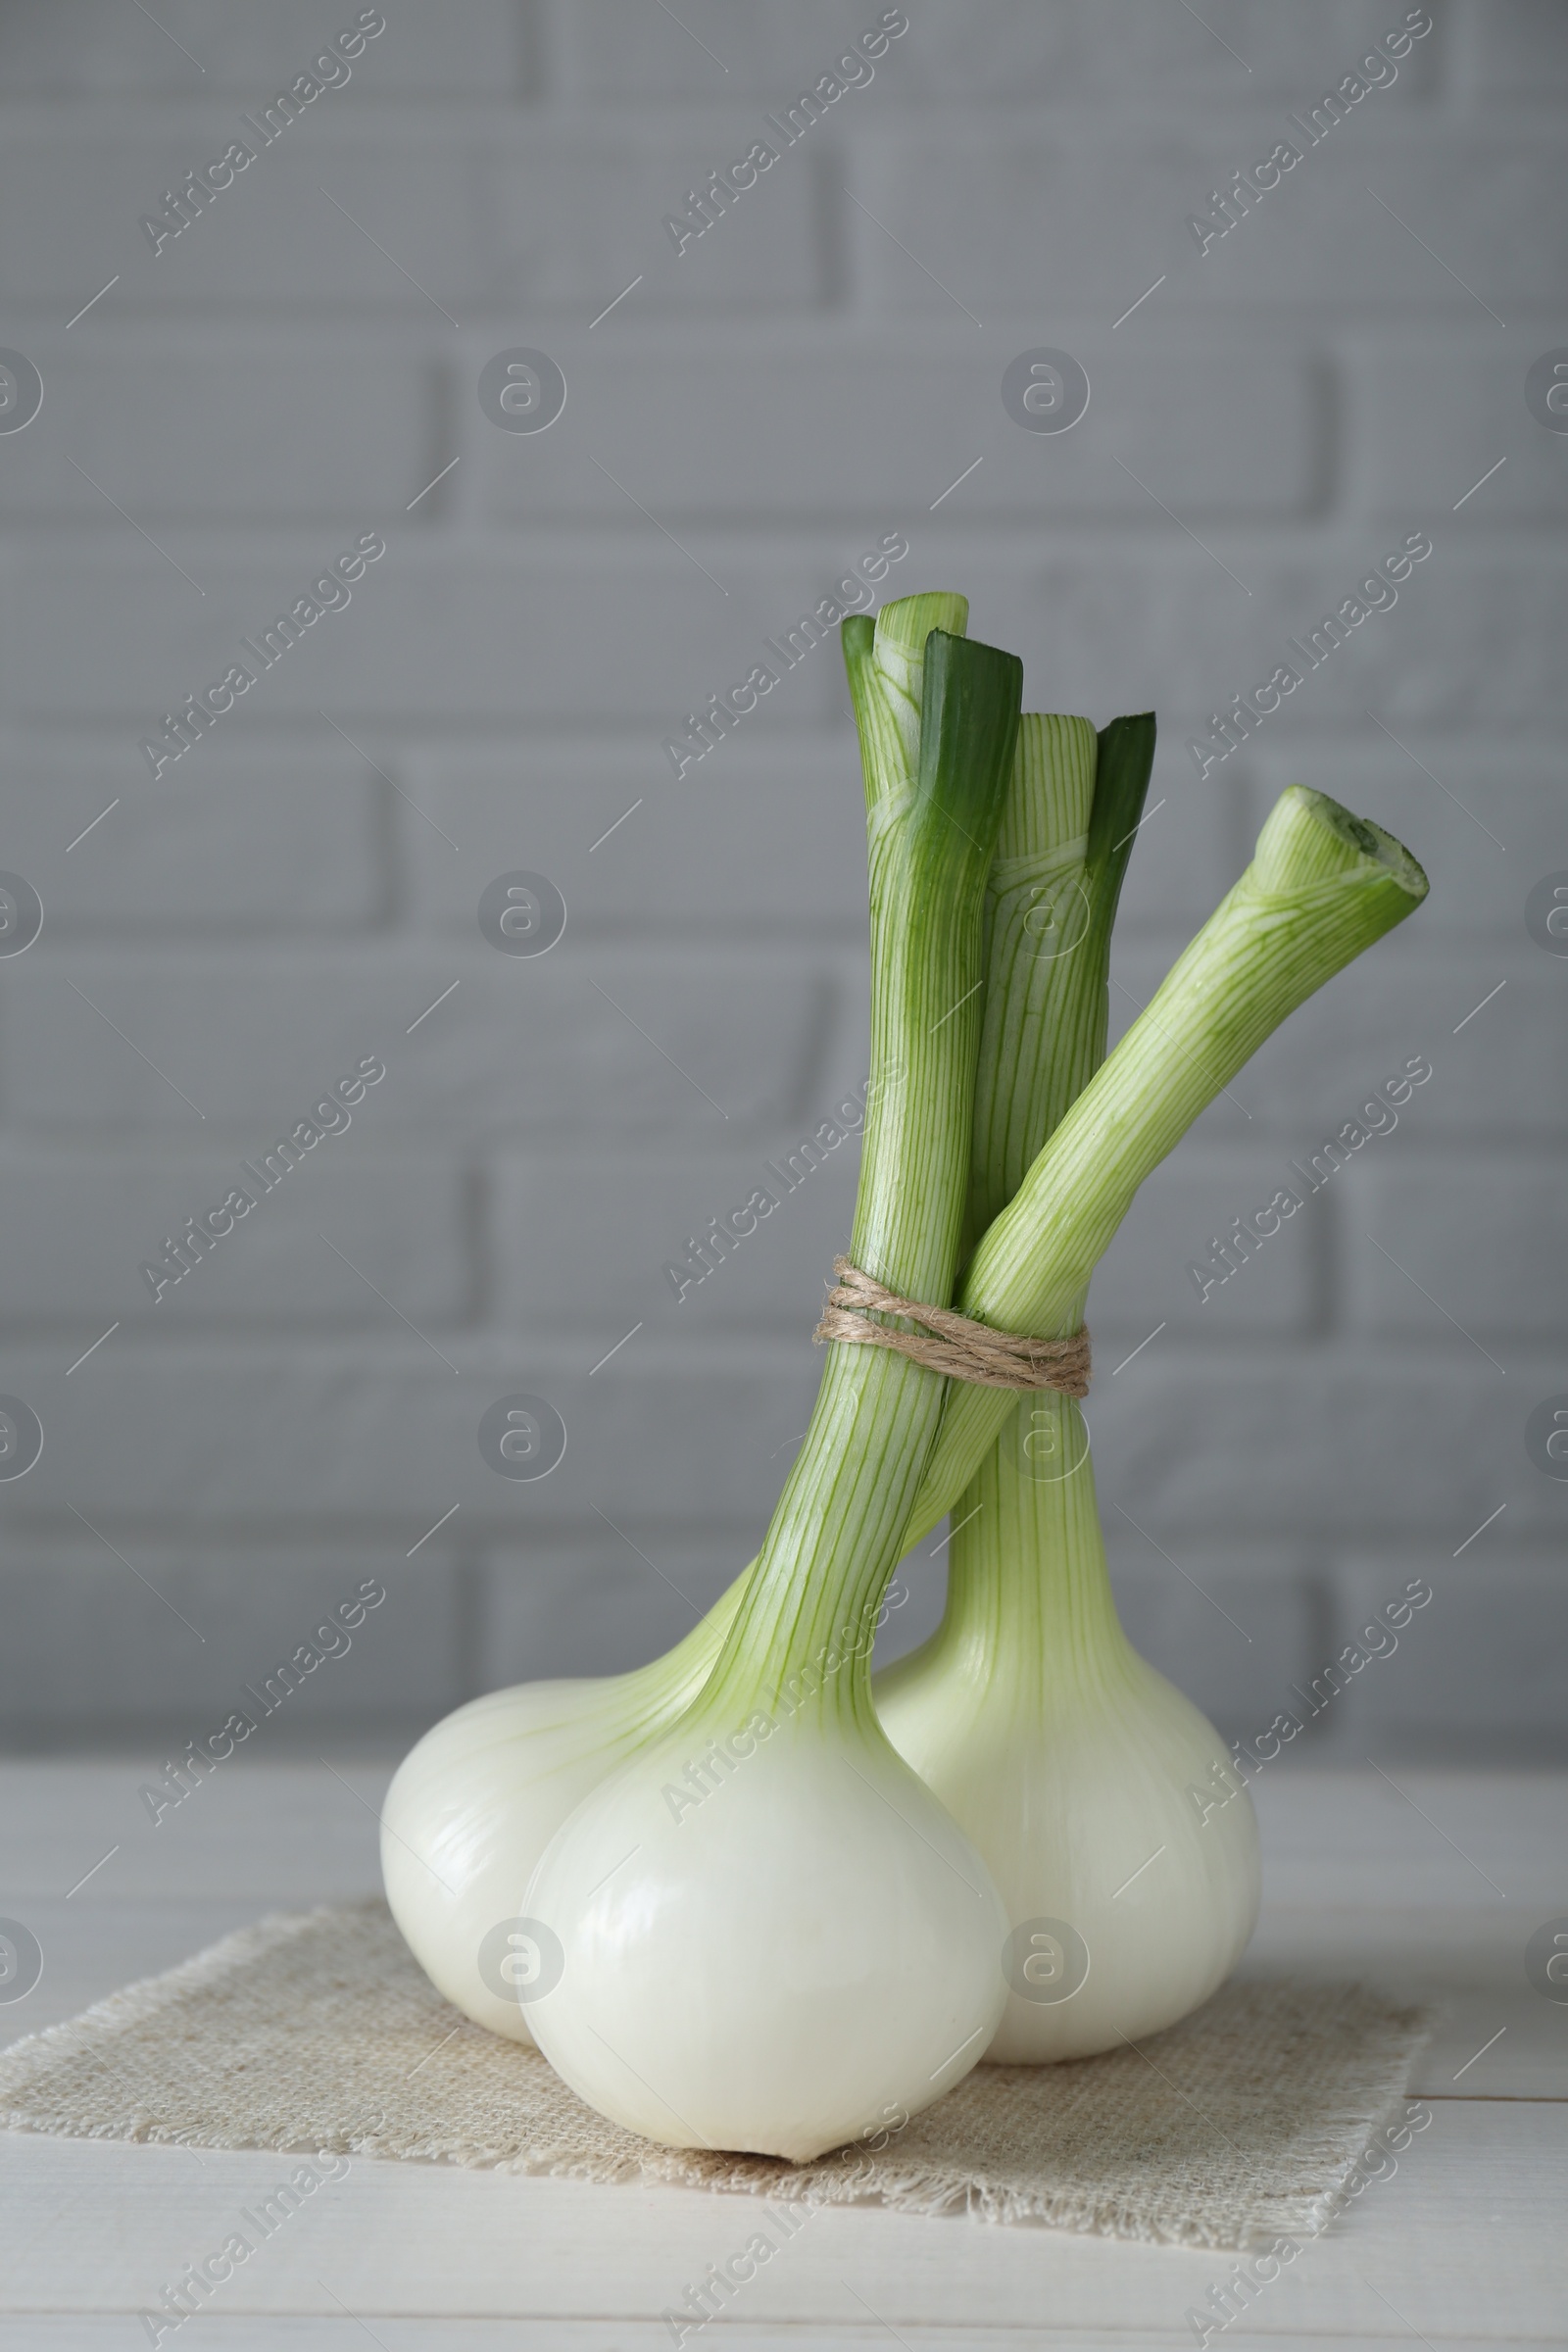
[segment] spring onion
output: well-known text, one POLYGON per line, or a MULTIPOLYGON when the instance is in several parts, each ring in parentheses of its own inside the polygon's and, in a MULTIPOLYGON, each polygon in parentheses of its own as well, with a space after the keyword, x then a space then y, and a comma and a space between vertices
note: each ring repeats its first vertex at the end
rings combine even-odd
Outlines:
MULTIPOLYGON (((811 1422, 709 1682, 695 1704, 579 1805, 541 1857, 523 1905, 560 1939, 564 1973, 530 2017, 544 2053, 582 2097, 628 2128, 672 2144, 740 2148, 804 2160, 856 2135, 892 2100, 915 2114, 967 2073, 989 2042, 1002 2008, 1003 1907, 967 1838, 885 1739, 870 1700, 867 1627, 903 1550, 904 1530, 943 1408, 945 1381, 900 1352, 832 1345, 811 1422)), ((1016 659, 932 628, 919 608, 885 610, 871 645, 854 644, 850 677, 865 753, 872 933, 872 1090, 852 1245, 855 1262, 904 1296, 945 1305, 958 1263, 981 1012, 983 900, 1013 759, 1022 672, 1016 659)))
MULTIPOLYGON (((1186 1792, 1224 1769, 1225 1745, 1200 1713, 1126 1642, 1111 1596, 1082 1419, 1066 1397, 1050 1393, 1023 1398, 953 1511, 946 1615, 931 1642, 874 1679, 874 1700, 887 1735, 967 1832, 989 1866, 1008 1913, 1007 2006, 987 2057, 1013 2064, 1083 2055, 1154 2031, 1188 2013, 1228 1975, 1254 1923, 1260 1881, 1255 1818, 1244 1794, 1208 1838, 1186 1792)), ((1030 1163, 1104 1055, 1110 925, 1152 755, 1152 720, 1119 720, 1097 742, 1087 720, 1054 720, 1024 806, 1046 856, 993 865, 993 955, 977 1102, 970 1219, 978 1230, 1013 1197, 1030 1163), (1043 956, 1027 908, 1035 870, 1049 864, 1053 833, 1067 884, 1043 956)))

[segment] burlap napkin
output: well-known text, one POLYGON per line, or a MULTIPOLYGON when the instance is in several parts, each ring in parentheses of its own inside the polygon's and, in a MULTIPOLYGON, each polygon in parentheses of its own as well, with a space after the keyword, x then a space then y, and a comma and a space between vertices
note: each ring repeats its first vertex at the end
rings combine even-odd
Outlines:
POLYGON ((1129 2238, 1225 2248, 1319 2231, 1344 2200, 1367 2142, 1398 2105, 1410 2060, 1433 2021, 1353 1984, 1232 1984, 1179 2027, 1112 2054, 1041 2068, 982 2067, 877 2149, 857 2147, 801 2167, 766 2158, 666 2149, 623 2132, 578 2101, 539 2054, 470 2025, 427 1984, 379 1901, 270 1918, 0 2054, 0 2123, 15 2131, 216 2147, 330 2150, 610 2181, 645 2180, 820 2205, 874 2200, 909 2213, 963 2211, 990 2222, 1034 2222, 1129 2238))

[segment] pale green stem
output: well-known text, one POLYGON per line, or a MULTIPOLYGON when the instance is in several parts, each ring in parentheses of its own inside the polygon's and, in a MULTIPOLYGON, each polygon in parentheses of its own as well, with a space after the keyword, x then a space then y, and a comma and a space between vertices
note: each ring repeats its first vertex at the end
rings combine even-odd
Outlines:
POLYGON ((1085 718, 1029 713, 1021 719, 1013 773, 987 891, 985 1013, 978 1058, 966 1229, 972 1246, 1010 1199, 1066 1103, 1046 1104, 1074 1001, 1086 995, 1081 973, 1093 964, 1089 897, 1084 871, 1096 770, 1097 738, 1085 718))
POLYGON ((1111 1596, 1086 1432, 1076 1403, 1047 1391, 1014 1402, 1013 1411, 966 1491, 951 1542, 947 1605, 940 1628, 906 1667, 987 1695, 1009 1718, 1039 1722, 1049 1702, 1066 1692, 1092 1693, 1123 1676, 1128 1650, 1111 1596))
MULTIPOLYGON (((899 1294, 941 1305, 952 1296, 969 1159, 974 1070, 980 1024, 982 901, 1012 759, 1021 669, 1013 659, 944 637, 931 638, 921 678, 908 635, 930 623, 923 599, 883 611, 871 659, 887 651, 883 681, 851 664, 866 758, 872 870, 872 1078, 852 1250, 856 1264, 899 1294), (862 701, 876 685, 894 721, 869 741, 862 701), (917 777, 909 778, 908 707, 921 708, 917 777), (939 703, 934 678, 952 681, 939 703)), ((892 1571, 944 1401, 945 1381, 902 1354, 862 1346, 832 1345, 811 1421, 701 1703, 703 1714, 744 1721, 755 1708, 852 1714, 872 1725, 866 1643, 857 1642, 892 1571), (816 1682, 818 1658, 831 1652, 836 1669, 816 1682)))
MULTIPOLYGON (((1132 829, 1142 808, 1154 741, 1151 720, 1121 720, 1107 732, 1106 773, 1097 779, 1099 743, 1087 719, 1023 720, 1014 785, 993 872, 987 1022, 982 1039, 969 1201, 970 1232, 982 1233, 1014 1195, 1049 1137, 1104 1057, 1110 934, 1132 829), (1037 871, 1056 853, 1055 885, 1042 941, 1037 908, 1015 907, 1032 866, 1012 837, 1027 833, 1037 871), (1096 815, 1096 858, 1087 865, 1091 810, 1096 815)), ((1081 1417, 1069 1399, 1048 1391, 1024 1398, 954 1506, 946 1609, 938 1634, 879 1685, 879 1691, 959 1667, 970 1680, 1017 1676, 1027 1695, 1050 1671, 1042 1646, 1066 1639, 1069 1629, 1045 1619, 1070 1596, 1092 1634, 1114 1621, 1081 1417), (1068 1440, 1079 1476, 1071 1495, 1061 1486, 1068 1440), (1003 1643, 1007 1661, 983 1662, 984 1646, 1003 1643)))
MULTIPOLYGON (((1176 963, 1151 1004, 1075 1102, 1034 1163, 1011 1205, 992 1224, 972 1261, 959 1300, 962 1311, 1002 1328, 1058 1337, 1078 1329, 1090 1277, 1140 1185, 1258 1047, 1298 1005, 1415 907, 1426 894, 1426 878, 1398 842, 1317 793, 1292 786, 1270 813, 1249 870, 1176 963)), ((1016 1406, 1012 1393, 954 1385, 900 1550, 911 1547, 956 1503, 1016 1406)), ((694 1673, 752 1572, 748 1571, 669 1662, 694 1673)))
MULTIPOLYGON (((992 1225, 974 1255, 958 1301, 962 1312, 996 1327, 1047 1337, 1068 1336, 1079 1327, 1090 1278, 1142 1183, 1257 1048, 1298 1004, 1420 904, 1428 885, 1402 846, 1323 796, 1293 785, 1263 826, 1252 864, 1172 969, 1152 1001, 1067 1112, 1005 1211, 992 1225)), ((907 1532, 911 1545, 953 1506, 1014 1407, 1010 1393, 955 1385, 907 1532)))

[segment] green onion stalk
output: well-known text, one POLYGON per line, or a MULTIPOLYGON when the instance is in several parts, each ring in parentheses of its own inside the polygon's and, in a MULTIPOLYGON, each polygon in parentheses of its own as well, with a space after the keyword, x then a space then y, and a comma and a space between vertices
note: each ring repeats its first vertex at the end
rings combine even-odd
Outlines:
MULTIPOLYGON (((957 1304, 977 1321, 1045 1338, 1069 1336, 1081 1326, 1090 1279, 1142 1183, 1289 1012, 1419 906, 1428 888, 1422 869, 1396 840, 1319 792, 1291 785, 1265 820, 1250 865, 1174 966, 1152 1000, 1067 1111, 1010 1202, 987 1230, 970 1262, 957 1304)), ((994 1444, 1015 1406, 1007 1393, 962 1386, 951 1396, 909 1527, 911 1544, 937 1524, 994 1444)))

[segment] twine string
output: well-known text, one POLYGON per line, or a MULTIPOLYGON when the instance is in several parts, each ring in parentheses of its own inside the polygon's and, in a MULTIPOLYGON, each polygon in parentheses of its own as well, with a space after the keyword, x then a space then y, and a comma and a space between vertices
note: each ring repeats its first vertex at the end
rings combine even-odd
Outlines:
POLYGON ((1086 1326, 1068 1339, 1043 1339, 1001 1331, 952 1310, 898 1297, 842 1255, 834 1258, 835 1283, 813 1334, 814 1343, 869 1344, 902 1352, 936 1372, 976 1385, 1025 1391, 1053 1389, 1080 1400, 1089 1393, 1091 1364, 1090 1335, 1086 1326), (920 1326, 915 1331, 900 1330, 871 1319, 875 1315, 895 1316, 920 1326))

